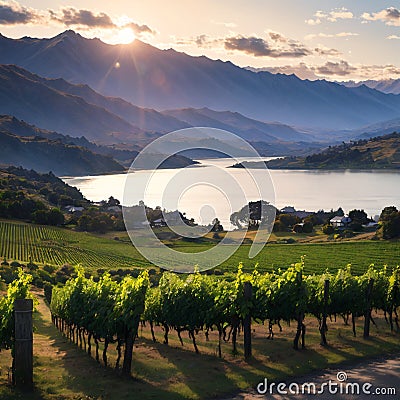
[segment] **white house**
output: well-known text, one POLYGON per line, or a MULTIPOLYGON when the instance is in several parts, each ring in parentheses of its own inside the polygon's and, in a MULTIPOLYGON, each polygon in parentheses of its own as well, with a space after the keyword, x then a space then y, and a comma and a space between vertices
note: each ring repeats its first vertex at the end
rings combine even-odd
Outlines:
POLYGON ((159 218, 159 219, 154 220, 151 225, 154 227, 161 227, 166 226, 166 223, 164 219, 163 218, 159 218))
POLYGON ((84 209, 84 207, 75 206, 71 205, 69 205, 64 208, 70 213, 82 212, 84 209))
POLYGON ((345 227, 352 221, 350 217, 347 215, 343 216, 336 216, 330 220, 330 222, 333 226, 337 228, 341 228, 345 227))

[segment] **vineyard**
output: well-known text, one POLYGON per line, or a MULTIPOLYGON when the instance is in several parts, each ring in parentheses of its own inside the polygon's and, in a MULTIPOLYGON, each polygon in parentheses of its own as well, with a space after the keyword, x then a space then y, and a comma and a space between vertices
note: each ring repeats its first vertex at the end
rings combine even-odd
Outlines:
POLYGON ((240 265, 235 281, 196 273, 185 277, 172 273, 164 273, 157 287, 150 287, 146 271, 137 280, 127 277, 120 283, 113 282, 107 274, 98 280, 84 278, 83 270, 79 272, 78 277, 67 282, 64 287, 53 289, 51 305, 52 318, 57 327, 72 340, 91 353, 91 339, 96 345, 95 357, 99 361, 99 342, 104 342, 103 361, 106 366, 108 345, 115 343, 118 356, 115 368, 120 369, 121 350, 125 345, 125 358, 131 359, 131 349, 138 330, 139 319, 142 324, 148 324, 155 342, 154 326, 162 327, 164 334, 164 343, 168 344, 170 332, 175 331, 182 345, 182 333, 187 332, 196 352, 200 352, 195 339, 201 331, 207 338, 210 331, 218 331, 218 354, 221 358, 221 342, 232 342, 232 353, 237 353, 237 336, 243 328, 246 319, 258 324, 266 325, 269 338, 273 339, 275 326, 282 330, 281 322, 295 322, 297 330, 293 340, 293 348, 305 348, 306 336, 304 321, 305 316, 317 318, 322 344, 327 344, 328 321, 341 317, 346 322, 350 321, 355 336, 355 320, 361 316, 365 321, 364 337, 369 337, 369 324, 374 322, 371 313, 373 309, 382 311, 391 331, 400 331, 397 308, 400 304, 400 267, 390 271, 371 268, 361 276, 352 275, 350 267, 340 270, 336 274, 304 275, 304 263, 298 263, 283 272, 261 274, 256 270, 251 274, 244 273, 240 265), (245 295, 245 286, 250 284, 253 292, 250 297, 245 295))
MULTIPOLYGON (((99 267, 106 270, 137 267, 148 267, 152 266, 132 245, 124 234, 118 233, 124 240, 114 240, 105 236, 101 237, 86 233, 59 228, 7 221, 0 221, 0 258, 27 262, 31 259, 34 263, 55 265, 59 266, 65 264, 75 265, 80 264, 93 274, 99 267)), ((251 271, 258 262, 260 272, 272 271, 281 268, 286 268, 292 261, 306 255, 306 273, 321 273, 327 268, 332 272, 340 269, 351 263, 353 272, 357 274, 363 274, 370 264, 374 264, 377 268, 386 265, 390 268, 394 268, 398 264, 400 257, 400 247, 398 241, 375 241, 369 240, 364 241, 303 244, 269 244, 253 259, 248 259, 249 245, 242 245, 231 258, 222 263, 219 269, 225 272, 235 273, 238 263, 243 262, 245 271, 251 271)), ((178 241, 170 246, 176 251, 191 252, 197 252, 207 250, 211 245, 178 241)))
POLYGON ((75 265, 80 264, 87 268, 98 268, 105 266, 111 268, 118 268, 148 265, 132 247, 122 243, 116 243, 110 240, 102 240, 84 233, 71 231, 66 229, 14 222, 0 221, 0 258, 24 262, 31 261, 40 264, 61 265, 66 264, 75 265), (125 256, 129 252, 133 256, 125 256), (113 250, 109 251, 111 246, 113 250))
POLYGON ((32 279, 31 275, 23 273, 20 269, 18 279, 9 284, 6 296, 0 298, 0 349, 14 349, 14 301, 17 299, 33 298, 29 290, 32 279))

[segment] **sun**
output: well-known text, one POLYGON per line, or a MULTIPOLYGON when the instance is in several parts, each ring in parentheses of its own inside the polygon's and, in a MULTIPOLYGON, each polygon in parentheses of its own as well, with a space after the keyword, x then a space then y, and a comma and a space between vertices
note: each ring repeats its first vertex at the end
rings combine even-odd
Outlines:
POLYGON ((115 42, 122 44, 127 44, 132 43, 135 39, 136 38, 134 33, 132 29, 128 27, 124 28, 122 28, 118 33, 116 37, 115 42))

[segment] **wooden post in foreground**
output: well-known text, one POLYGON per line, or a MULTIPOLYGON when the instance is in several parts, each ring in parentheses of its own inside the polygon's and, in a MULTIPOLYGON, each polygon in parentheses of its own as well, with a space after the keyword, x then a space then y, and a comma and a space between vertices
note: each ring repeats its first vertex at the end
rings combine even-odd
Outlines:
POLYGON ((364 332, 363 336, 364 338, 368 338, 369 337, 370 329, 370 325, 372 306, 371 308, 372 296, 372 292, 374 283, 374 279, 370 278, 367 288, 366 297, 366 307, 364 315, 364 332))
POLYGON ((15 329, 15 343, 14 366, 14 380, 17 387, 26 390, 33 390, 33 325, 32 321, 33 301, 32 299, 17 299, 14 303, 15 329))
POLYGON ((329 280, 325 280, 324 285, 324 295, 323 312, 320 330, 321 338, 321 345, 326 346, 327 344, 326 333, 328 330, 326 321, 327 319, 327 310, 329 295, 329 286, 330 282, 329 280))
MULTIPOLYGON (((251 340, 251 316, 250 311, 244 318, 243 322, 244 334, 244 355, 246 360, 250 359, 252 355, 251 340)), ((250 282, 245 282, 244 285, 244 298, 249 301, 251 301, 252 297, 252 286, 250 282)))

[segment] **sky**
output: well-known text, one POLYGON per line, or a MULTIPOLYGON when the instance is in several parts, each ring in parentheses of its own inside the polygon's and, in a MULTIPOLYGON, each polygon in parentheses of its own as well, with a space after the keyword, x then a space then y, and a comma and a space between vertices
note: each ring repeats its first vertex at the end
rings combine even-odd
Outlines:
POLYGON ((400 78, 400 1, 390 0, 371 1, 359 0, 346 1, 326 0, 177 0, 78 0, 32 0, 8 1, 0 0, 0 33, 7 37, 18 38, 25 36, 38 37, 52 37, 67 29, 72 29, 88 38, 97 37, 109 44, 126 43, 138 39, 163 49, 171 48, 194 56, 205 55, 213 59, 228 60, 242 67, 249 67, 290 74, 294 73, 303 79, 356 80, 400 78))

